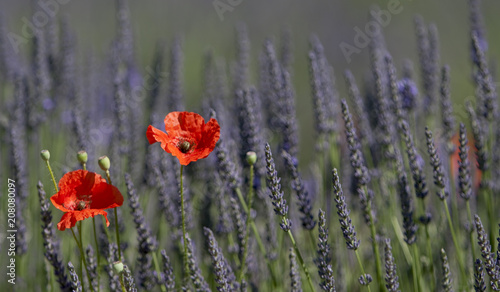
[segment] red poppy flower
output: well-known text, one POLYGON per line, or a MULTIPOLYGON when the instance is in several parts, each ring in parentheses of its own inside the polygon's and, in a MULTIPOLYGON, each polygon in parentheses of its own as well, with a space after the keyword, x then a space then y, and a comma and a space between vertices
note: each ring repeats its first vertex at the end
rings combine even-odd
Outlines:
POLYGON ((216 119, 211 118, 206 125, 203 117, 198 114, 190 112, 171 112, 164 119, 166 133, 150 125, 147 130, 147 137, 150 144, 160 142, 163 149, 167 152, 178 158, 181 165, 187 165, 191 162, 207 157, 213 150, 220 136, 220 127, 216 119))
POLYGON ((98 215, 104 215, 108 227, 110 223, 107 218, 107 214, 104 210, 121 206, 123 203, 123 197, 117 188, 109 184, 98 174, 84 170, 77 170, 65 174, 59 182, 59 192, 52 196, 51 200, 54 206, 65 213, 61 219, 57 226, 59 230, 63 231, 67 228, 71 228, 75 226, 76 222, 98 215))
MULTIPOLYGON (((451 170, 452 176, 456 182, 458 180, 459 164, 460 157, 459 156, 459 135, 453 135, 452 141, 455 146, 455 150, 451 157, 451 170)), ((473 175, 473 183, 474 187, 479 188, 481 182, 482 176, 482 172, 478 168, 477 163, 470 163, 470 169, 473 175)), ((468 157, 471 162, 476 160, 474 153, 476 149, 474 143, 474 139, 469 139, 468 141, 469 153, 468 157)))

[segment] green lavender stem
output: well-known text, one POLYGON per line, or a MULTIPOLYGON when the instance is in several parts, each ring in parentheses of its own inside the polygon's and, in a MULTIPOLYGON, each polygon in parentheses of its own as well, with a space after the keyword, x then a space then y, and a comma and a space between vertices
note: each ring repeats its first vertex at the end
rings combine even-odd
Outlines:
MULTIPOLYGON (((445 209, 447 219, 455 248, 455 250, 460 271, 461 275, 461 282, 464 283, 466 276, 461 250, 459 246, 456 234, 452 223, 448 205, 446 199, 443 202, 445 209)), ((473 246, 472 233, 470 233, 471 246, 473 253, 473 259, 475 259, 474 251, 473 246)), ((439 191, 444 192, 444 189, 439 191)), ((468 200, 467 203, 468 205, 468 200)), ((470 221, 470 216, 469 219, 470 221)))
MULTIPOLYGON (((434 263, 433 259, 432 250, 429 231, 428 224, 424 224, 424 228, 426 239, 426 246, 429 259, 429 262, 434 263)), ((436 276, 435 278, 434 267, 431 263, 430 267, 431 281, 430 286, 431 284, 431 290, 433 291, 435 290, 436 276)), ((423 216, 426 216, 425 211, 425 198, 419 198, 420 206, 421 207, 423 216)))
MULTIPOLYGON (((260 251, 264 257, 272 278, 273 284, 276 288, 277 283, 278 285, 277 279, 271 264, 267 256, 267 253, 264 245, 262 241, 259 233, 254 221, 250 221, 250 226, 252 229, 256 239, 260 251)), ((249 216, 250 216, 250 210, 247 205, 244 199, 241 191, 239 187, 237 187, 234 189, 237 195, 245 213, 249 216)))
MULTIPOLYGON (((81 243, 78 240, 74 232, 73 228, 70 228, 74 239, 77 244, 78 247, 80 252, 81 260, 83 263, 88 276, 90 274, 88 270, 86 262, 85 257, 81 243)), ((87 277, 89 286, 91 291, 95 291, 94 290, 92 286, 90 277, 89 276, 87 277)), ((83 274, 82 276, 82 281, 83 279, 83 274)))
POLYGON ((474 222, 472 218, 470 206, 470 204, 468 200, 466 202, 466 206, 467 210, 468 220, 471 225, 471 232, 469 232, 470 238, 471 250, 472 252, 473 262, 478 258, 476 255, 476 253, 474 247, 475 246, 473 236, 472 227, 474 223, 472 222, 474 222))
MULTIPOLYGON (((382 263, 379 250, 378 245, 376 238, 376 230, 371 208, 371 200, 368 200, 368 204, 367 209, 369 216, 369 223, 370 231, 372 239, 372 248, 375 256, 377 280, 379 285, 379 290, 381 291, 385 291, 384 281, 383 280, 382 263)), ((366 186, 367 185, 363 186, 365 194, 369 195, 368 194, 368 191, 366 186)))
POLYGON ((413 249, 412 271, 413 275, 413 282, 414 290, 415 292, 419 292, 420 290, 420 281, 421 283, 420 274, 420 267, 419 263, 420 259, 417 243, 413 243, 412 245, 413 249))
POLYGON ((459 221, 458 210, 458 200, 455 189, 456 187, 455 178, 453 174, 452 176, 453 167, 452 163, 453 155, 449 155, 449 171, 450 175, 451 197, 451 207, 453 216, 453 220, 457 225, 459 221))
MULTIPOLYGON (((493 243, 496 241, 495 237, 498 231, 497 226, 497 221, 495 218, 495 213, 493 209, 495 205, 495 198, 492 194, 489 184, 485 188, 485 196, 487 203, 487 212, 490 230, 489 235, 490 242, 493 243)), ((489 126, 489 139, 488 144, 489 146, 488 153, 493 153, 494 145, 494 137, 495 137, 493 129, 493 122, 490 121, 489 126)), ((491 175, 491 167, 484 172, 484 181, 489 182, 491 175)), ((495 252, 495 244, 492 244, 492 252, 495 252)), ((471 222, 472 225, 472 221, 471 222)))
MULTIPOLYGON (((313 292, 316 291, 312 282, 309 272, 301 254, 300 250, 299 250, 293 235, 290 229, 287 232, 292 243, 293 247, 305 274, 308 282, 309 286, 313 292)), ((282 219, 284 223, 288 225, 288 220, 286 216, 282 216, 282 219)))
MULTIPOLYGON (((493 210, 493 197, 488 189, 488 186, 486 186, 481 188, 482 192, 481 197, 483 197, 485 202, 487 206, 486 207, 487 215, 489 223, 489 239, 492 243, 496 241, 495 238, 496 231, 495 228, 495 223, 496 221, 494 217, 495 212, 493 210)), ((489 170, 486 170, 483 175, 483 179, 484 181, 488 181, 490 176, 489 175, 489 170)), ((495 250, 494 243, 492 246, 492 252, 496 251, 495 250)))
MULTIPOLYGON (((425 224, 425 228, 426 240, 427 251, 430 263, 433 263, 434 263, 433 258, 432 251, 432 247, 430 237, 429 228, 428 224, 425 224)), ((435 277, 434 266, 435 265, 431 264, 430 267, 431 281, 430 285, 431 287, 431 291, 435 291, 436 275, 435 277)))
MULTIPOLYGON (((157 277, 160 284, 161 282, 161 273, 160 268, 157 257, 156 252, 153 251, 151 254, 152 254, 152 257, 156 272, 157 272, 157 277)), ((166 292, 166 288, 165 285, 160 285, 160 288, 162 292, 166 292)))
POLYGON ((403 233, 399 224, 396 217, 392 217, 392 220, 391 220, 394 231, 404 255, 407 263, 409 265, 413 264, 412 263, 412 257, 410 249, 408 248, 408 244, 405 243, 403 233))
MULTIPOLYGON (((235 245, 235 241, 234 240, 233 235, 232 233, 228 233, 228 240, 229 246, 233 246, 235 245)), ((239 265, 240 263, 240 259, 239 261, 238 255, 237 253, 233 253, 233 261, 237 264, 235 265, 239 265)))
MULTIPOLYGON (((359 264, 362 275, 366 275, 363 264, 361 258, 357 249, 356 248, 355 253, 358 263, 359 264)), ((371 292, 371 289, 369 285, 366 285, 368 292, 371 292)), ((384 291, 383 289, 382 291, 384 291)))

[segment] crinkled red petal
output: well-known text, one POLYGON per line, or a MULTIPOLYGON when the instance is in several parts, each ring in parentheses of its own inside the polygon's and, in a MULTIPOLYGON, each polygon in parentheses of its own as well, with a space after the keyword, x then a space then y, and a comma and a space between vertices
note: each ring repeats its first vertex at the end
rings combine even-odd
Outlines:
POLYGON ((107 227, 110 224, 107 218, 107 214, 106 211, 98 209, 84 209, 86 210, 78 211, 74 211, 66 212, 62 217, 60 221, 57 225, 57 228, 62 231, 66 229, 74 227, 76 224, 76 222, 98 215, 103 215, 106 221, 107 227))
POLYGON ((157 142, 160 142, 163 149, 169 153, 170 153, 167 146, 171 139, 166 133, 150 125, 147 130, 147 135, 148 141, 151 145, 157 142))

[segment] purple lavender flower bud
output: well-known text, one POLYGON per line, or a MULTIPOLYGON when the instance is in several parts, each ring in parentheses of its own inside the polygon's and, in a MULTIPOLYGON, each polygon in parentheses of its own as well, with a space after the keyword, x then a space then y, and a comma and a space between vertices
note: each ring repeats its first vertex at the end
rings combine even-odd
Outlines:
POLYGON ((418 88, 415 82, 412 80, 408 78, 403 78, 397 82, 398 92, 400 96, 403 109, 409 112, 415 109, 417 101, 418 95, 419 95, 418 88))

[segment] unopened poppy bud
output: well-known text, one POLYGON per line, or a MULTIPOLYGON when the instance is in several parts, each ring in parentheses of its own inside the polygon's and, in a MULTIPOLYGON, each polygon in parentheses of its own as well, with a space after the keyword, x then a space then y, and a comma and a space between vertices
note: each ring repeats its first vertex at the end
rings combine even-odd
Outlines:
POLYGON ((88 159, 88 155, 86 151, 82 150, 77 153, 77 158, 80 163, 83 164, 87 163, 88 159))
POLYGON ((47 150, 42 150, 40 154, 41 154, 41 158, 45 161, 48 161, 50 158, 50 152, 47 150))
POLYGON ((124 264, 120 261, 118 261, 113 263, 113 268, 117 274, 121 274, 122 273, 124 269, 124 264))
POLYGON ((110 161, 108 157, 106 156, 102 156, 100 157, 99 158, 98 163, 100 167, 103 171, 105 171, 109 170, 110 166, 110 161))
POLYGON ((250 151, 246 153, 246 160, 249 165, 254 165, 256 163, 257 159, 257 155, 254 151, 250 151))

